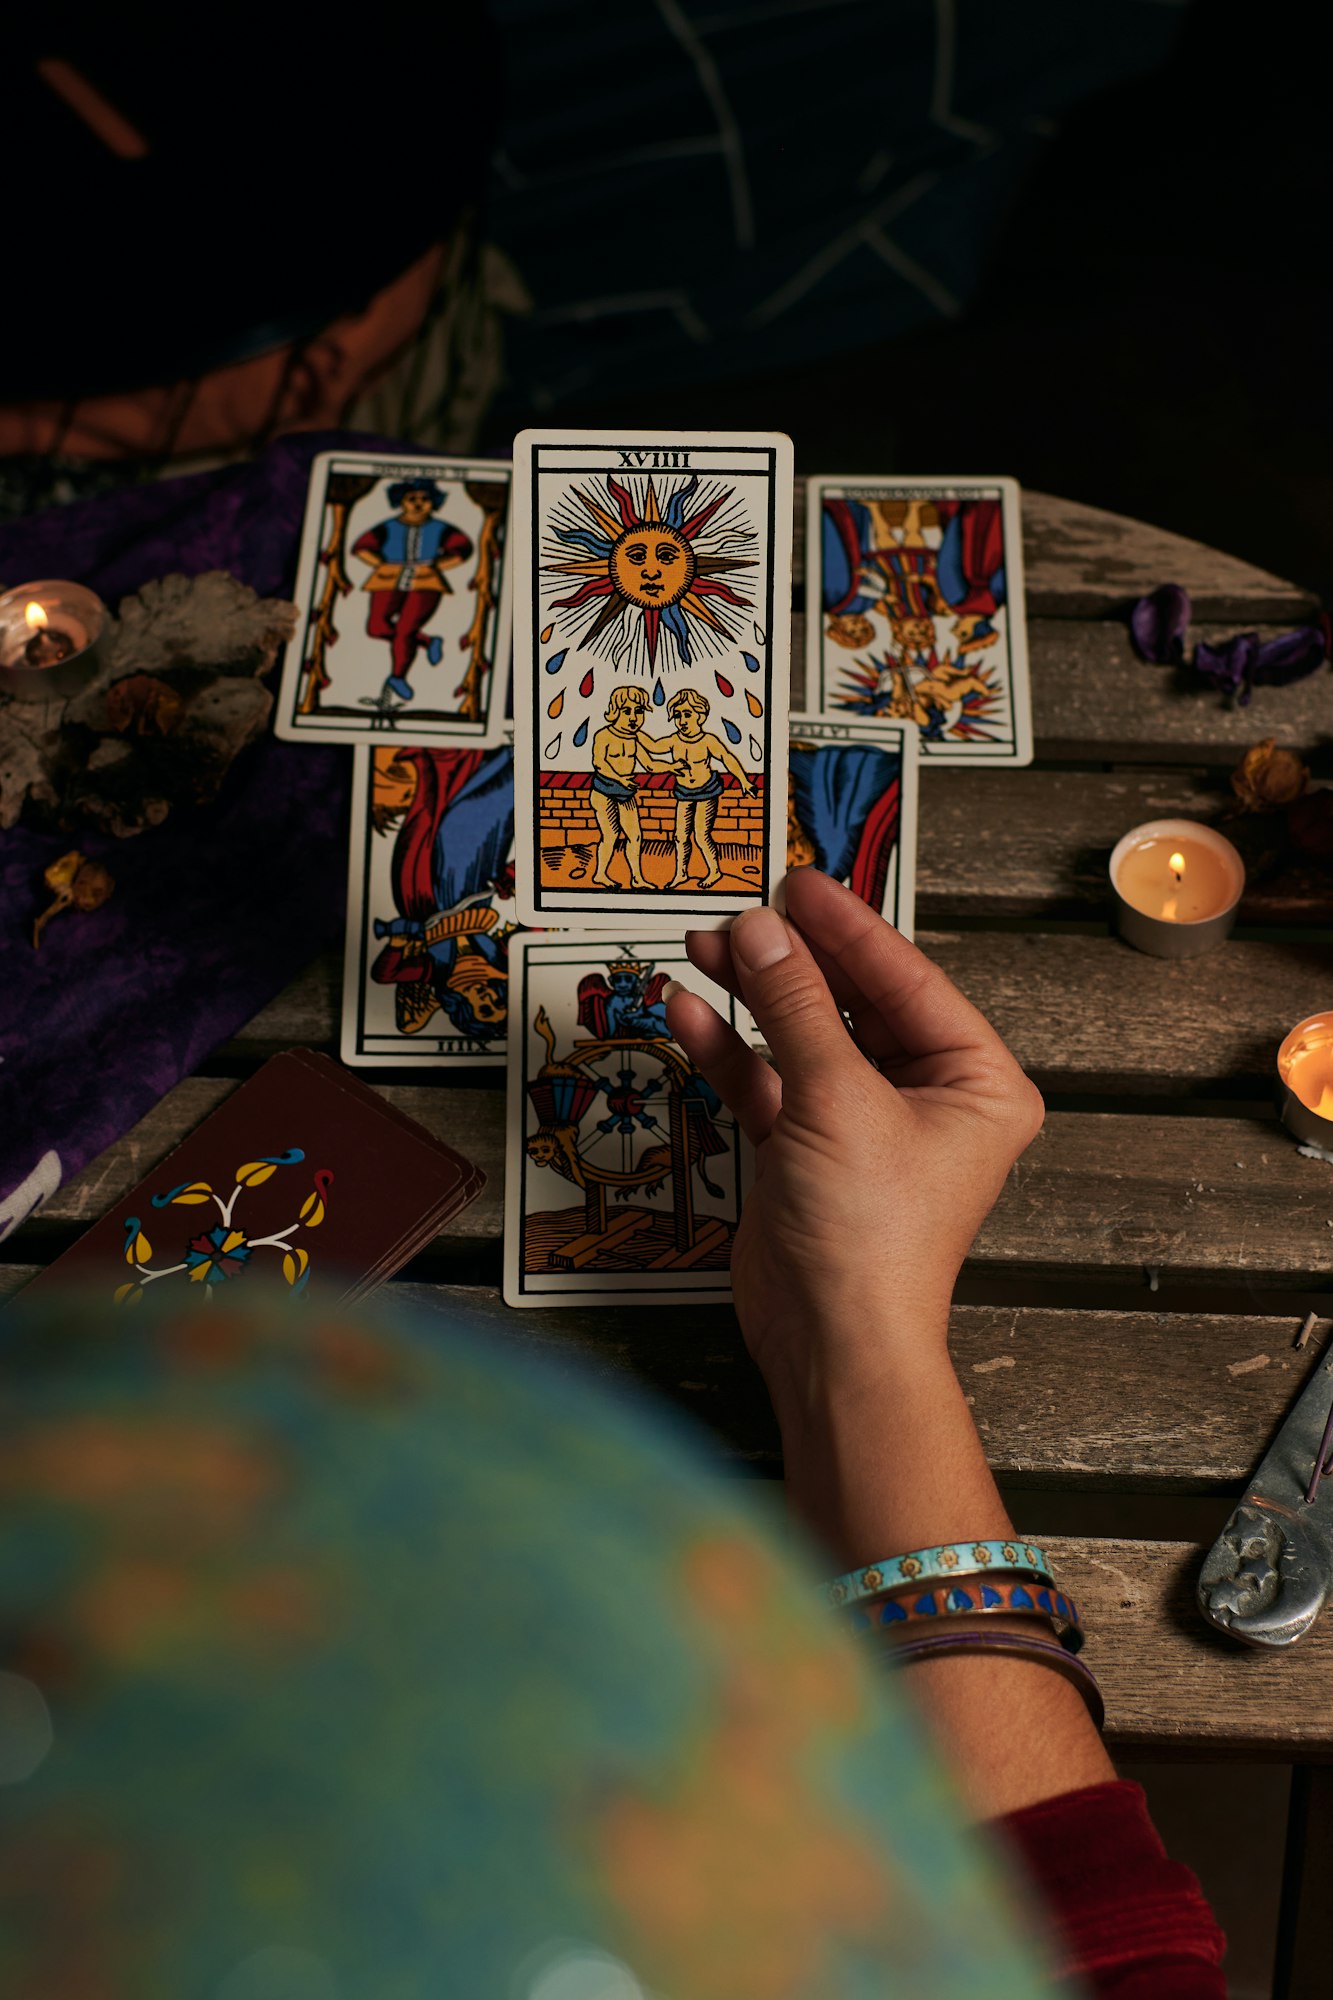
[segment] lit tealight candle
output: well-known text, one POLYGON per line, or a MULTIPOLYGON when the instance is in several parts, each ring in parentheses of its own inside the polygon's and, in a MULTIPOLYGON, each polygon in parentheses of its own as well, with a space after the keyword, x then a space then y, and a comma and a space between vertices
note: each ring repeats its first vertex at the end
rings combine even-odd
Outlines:
POLYGON ((67 696, 86 684, 98 669, 98 643, 107 624, 107 609, 93 592, 74 582, 46 580, 16 586, 0 596, 0 690, 22 699, 43 700, 67 696))
POLYGON ((1235 846, 1204 824, 1183 820, 1159 820, 1134 828, 1118 842, 1111 856, 1110 874, 1118 931, 1125 940, 1146 953, 1175 960, 1196 956, 1222 942, 1232 929, 1245 883, 1244 867, 1235 846))
POLYGON ((1283 1123, 1300 1139, 1333 1153, 1333 1013, 1325 1013, 1302 1020, 1289 1032, 1279 1048, 1277 1060, 1280 1108, 1283 1123))

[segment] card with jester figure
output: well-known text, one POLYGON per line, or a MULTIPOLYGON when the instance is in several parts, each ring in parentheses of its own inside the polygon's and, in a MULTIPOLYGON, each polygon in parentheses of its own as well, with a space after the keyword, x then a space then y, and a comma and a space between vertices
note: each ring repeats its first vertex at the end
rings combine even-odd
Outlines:
POLYGON ((1032 760, 1032 734, 1023 585, 1019 487, 1009 478, 891 480, 814 477, 807 484, 806 707, 824 714, 916 724, 923 760, 942 765, 1025 765, 1032 760))
POLYGON ((509 463, 330 452, 313 459, 295 591, 301 619, 285 656, 274 730, 285 739, 333 742, 398 740, 416 744, 490 744, 501 740, 507 703, 510 647, 510 600, 507 555, 511 470, 509 463))
POLYGON ((514 650, 517 910, 521 922, 545 927, 630 928, 643 937, 724 926, 737 911, 778 898, 785 866, 786 738, 789 675, 792 446, 779 434, 567 432, 526 431, 515 441, 514 650))
POLYGON ((753 1172, 753 1153, 714 1091, 670 1037, 662 992, 670 978, 682 978, 746 1034, 749 1019, 735 1001, 689 965, 682 942, 613 942, 609 936, 519 936, 512 943, 506 1160, 505 1298, 510 1305, 656 1303, 688 1296, 703 1303, 730 1298, 730 1249, 753 1172))
POLYGON ((504 1062, 508 979, 507 942, 515 927, 513 897, 513 748, 504 744, 466 748, 359 744, 355 749, 341 1044, 342 1060, 360 1066, 454 1067, 504 1062))

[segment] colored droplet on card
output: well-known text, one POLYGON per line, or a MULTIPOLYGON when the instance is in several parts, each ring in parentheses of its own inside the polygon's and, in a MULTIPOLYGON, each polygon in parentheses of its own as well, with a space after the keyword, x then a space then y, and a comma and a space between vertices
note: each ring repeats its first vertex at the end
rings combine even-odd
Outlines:
POLYGON ((749 738, 749 751, 752 758, 756 763, 761 762, 763 754, 761 745, 752 734, 749 738))
POLYGON ((665 695, 663 685, 660 678, 655 683, 652 696, 654 706, 661 707, 665 701, 665 695))
POLYGON ((564 692, 562 688, 548 705, 547 712, 549 718, 555 719, 562 713, 564 698, 564 692))
POLYGON ((574 733, 572 740, 574 747, 581 747, 587 739, 589 724, 586 717, 574 733))
POLYGON ((562 734, 558 731, 546 747, 544 755, 548 760, 552 760, 558 755, 562 740, 562 734))
POLYGON ((591 666, 585 673, 579 685, 579 695, 585 699, 590 696, 593 690, 594 682, 593 670, 591 666))
POLYGON ((550 641, 554 628, 553 624, 549 624, 541 631, 540 638, 540 643, 544 645, 550 641))
POLYGON ((766 642, 766 634, 756 621, 753 625, 754 636, 756 644, 762 647, 766 642))
POLYGON ((742 659, 748 671, 755 673, 760 672, 760 662, 752 653, 742 651, 742 659))
POLYGON ((553 674, 559 671, 567 655, 567 649, 563 649, 549 659, 545 665, 545 671, 549 674, 553 674))
POLYGON ((750 691, 746 690, 746 699, 749 710, 752 716, 757 717, 761 716, 763 712, 762 702, 750 691))
POLYGON ((740 729, 726 716, 721 717, 723 727, 730 742, 737 745, 741 739, 740 729))
POLYGON ((715 679, 719 692, 725 697, 733 696, 734 690, 733 685, 719 672, 715 671, 715 679))

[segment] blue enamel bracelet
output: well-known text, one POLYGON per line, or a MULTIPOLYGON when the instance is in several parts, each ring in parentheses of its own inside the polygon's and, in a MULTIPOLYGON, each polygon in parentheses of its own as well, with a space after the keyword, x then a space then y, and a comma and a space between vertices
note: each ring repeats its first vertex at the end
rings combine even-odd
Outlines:
POLYGON ((872 1563, 842 1576, 822 1588, 824 1602, 835 1609, 914 1584, 925 1584, 981 1574, 991 1569, 1030 1575, 1054 1590, 1055 1583, 1043 1551, 1027 1541, 1012 1540, 949 1544, 872 1563))

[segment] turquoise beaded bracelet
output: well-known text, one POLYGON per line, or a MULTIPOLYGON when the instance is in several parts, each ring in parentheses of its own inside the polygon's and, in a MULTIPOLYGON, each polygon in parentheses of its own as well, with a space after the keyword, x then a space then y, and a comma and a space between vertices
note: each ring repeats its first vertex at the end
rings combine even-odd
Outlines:
POLYGON ((984 1573, 990 1569, 1033 1576, 1053 1590, 1056 1585, 1043 1552, 1033 1544, 1014 1540, 944 1545, 877 1562, 841 1576, 822 1588, 825 1603, 836 1608, 907 1586, 952 1580, 984 1573))

